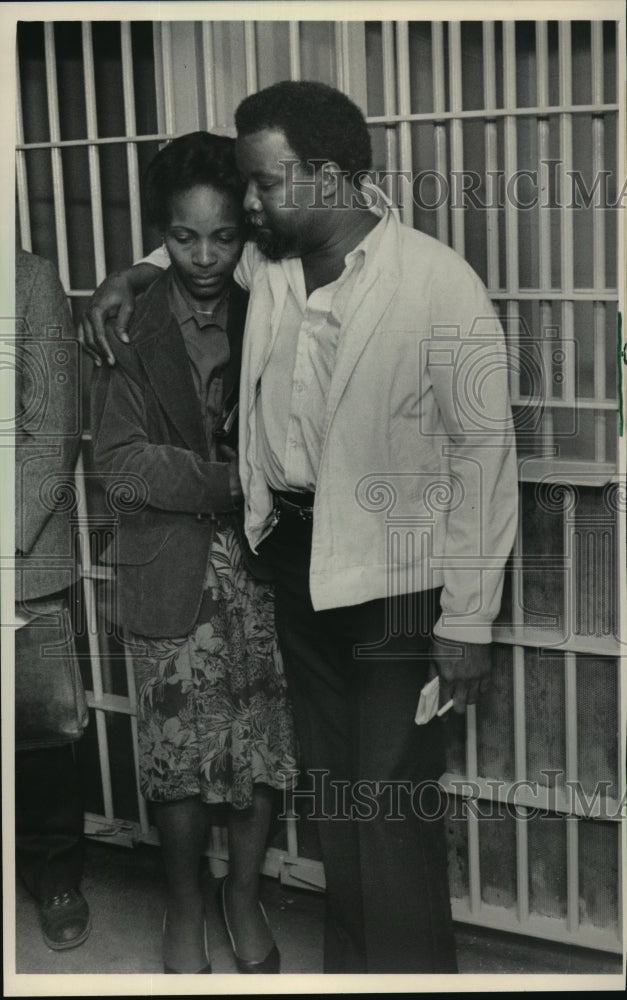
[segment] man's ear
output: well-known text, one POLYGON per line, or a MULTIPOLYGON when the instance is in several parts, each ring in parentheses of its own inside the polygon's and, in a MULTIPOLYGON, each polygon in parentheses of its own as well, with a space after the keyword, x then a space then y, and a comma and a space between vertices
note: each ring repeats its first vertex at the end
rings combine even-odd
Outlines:
POLYGON ((338 164, 333 161, 328 161, 321 167, 321 192, 324 200, 332 203, 336 201, 341 191, 344 176, 347 171, 342 171, 338 164))

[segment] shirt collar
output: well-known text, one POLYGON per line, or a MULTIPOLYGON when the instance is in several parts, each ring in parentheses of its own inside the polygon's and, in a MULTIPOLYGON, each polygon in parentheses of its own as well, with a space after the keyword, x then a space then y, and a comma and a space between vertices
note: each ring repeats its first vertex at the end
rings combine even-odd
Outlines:
POLYGON ((397 212, 391 200, 382 189, 378 188, 374 183, 366 179, 362 184, 362 190, 365 196, 369 201, 369 210, 380 220, 375 227, 346 255, 344 259, 347 266, 359 255, 365 260, 376 252, 384 230, 392 215, 397 212))
POLYGON ((191 321, 200 329, 204 329, 209 326, 217 326, 226 330, 226 315, 228 296, 228 289, 213 308, 211 314, 201 312, 193 308, 181 289, 172 268, 170 270, 170 277, 168 291, 168 296, 170 307, 175 318, 181 327, 191 321))

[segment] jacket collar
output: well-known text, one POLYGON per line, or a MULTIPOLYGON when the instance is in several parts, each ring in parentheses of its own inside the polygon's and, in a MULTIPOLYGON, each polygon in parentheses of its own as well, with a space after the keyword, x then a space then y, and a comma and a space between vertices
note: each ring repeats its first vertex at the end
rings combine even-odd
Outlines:
MULTIPOLYGON (((180 330, 170 311, 168 301, 168 286, 170 275, 168 270, 153 283, 138 304, 130 333, 131 340, 153 389, 168 416, 189 448, 207 459, 209 455, 200 407, 192 379, 188 357, 180 330)), ((230 289, 227 328, 230 352, 230 358, 224 373, 224 396, 238 385, 241 360, 242 338, 248 295, 232 281, 230 289)))

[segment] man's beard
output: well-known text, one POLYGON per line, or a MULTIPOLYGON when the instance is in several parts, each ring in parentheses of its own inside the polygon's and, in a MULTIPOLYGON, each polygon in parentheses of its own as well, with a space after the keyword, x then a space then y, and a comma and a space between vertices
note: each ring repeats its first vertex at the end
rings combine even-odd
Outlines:
POLYGON ((277 261, 291 256, 295 256, 294 248, 288 238, 281 234, 274 233, 268 229, 263 229, 253 228, 253 237, 260 251, 269 259, 277 261))

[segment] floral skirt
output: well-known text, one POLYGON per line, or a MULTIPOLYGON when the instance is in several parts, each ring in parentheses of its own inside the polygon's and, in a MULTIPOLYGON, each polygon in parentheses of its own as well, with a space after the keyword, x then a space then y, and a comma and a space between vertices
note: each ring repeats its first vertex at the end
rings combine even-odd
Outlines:
POLYGON ((278 789, 291 785, 296 766, 294 732, 283 669, 275 635, 273 587, 255 580, 246 569, 233 527, 218 523, 204 584, 202 603, 195 628, 187 637, 157 639, 126 633, 133 661, 137 694, 140 780, 142 794, 152 801, 170 801, 197 795, 206 803, 228 802, 238 809, 251 805, 254 784, 262 783, 278 789))

